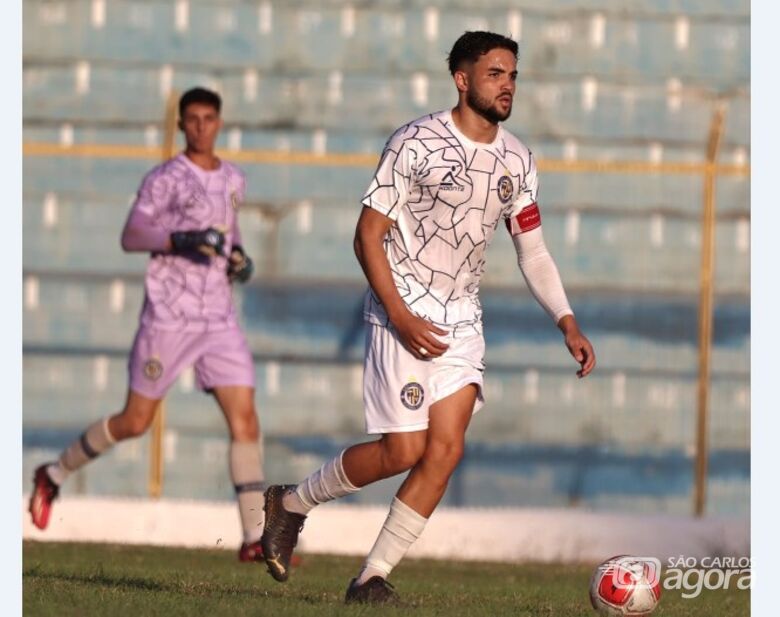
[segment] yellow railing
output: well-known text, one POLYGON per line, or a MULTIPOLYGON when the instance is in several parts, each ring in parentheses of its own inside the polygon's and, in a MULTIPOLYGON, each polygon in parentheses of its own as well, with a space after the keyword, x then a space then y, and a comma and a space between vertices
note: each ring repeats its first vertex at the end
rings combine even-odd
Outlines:
MULTIPOLYGON (((148 489, 149 497, 156 498, 161 497, 163 486, 164 460, 165 407, 163 399, 157 407, 151 429, 148 489)), ((167 98, 164 125, 164 135, 162 149, 156 154, 164 161, 172 157, 174 153, 177 118, 178 94, 174 92, 167 98)))
MULTIPOLYGON (((685 175, 694 175, 712 172, 717 175, 746 176, 750 174, 750 165, 713 164, 707 161, 696 162, 603 161, 585 160, 539 159, 537 163, 540 171, 578 173, 594 172, 635 174, 650 173, 685 175)), ((375 167, 379 161, 377 155, 358 153, 327 153, 319 154, 303 151, 258 150, 218 150, 218 155, 240 163, 345 167, 375 167)), ((115 144, 76 144, 68 146, 47 142, 24 142, 23 147, 23 156, 141 159, 158 160, 160 156, 160 147, 155 147, 115 144)))

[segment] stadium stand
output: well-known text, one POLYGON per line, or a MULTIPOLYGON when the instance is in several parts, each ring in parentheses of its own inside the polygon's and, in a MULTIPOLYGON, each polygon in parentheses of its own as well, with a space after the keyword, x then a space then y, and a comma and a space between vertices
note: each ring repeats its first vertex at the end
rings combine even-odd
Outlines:
MULTIPOLYGON (((108 3, 102 16, 90 0, 27 0, 24 13, 24 141, 69 146, 102 144, 160 148, 168 93, 201 84, 223 92, 225 125, 220 144, 227 156, 249 150, 377 155, 391 130, 422 113, 453 104, 453 91, 444 60, 448 47, 464 29, 487 28, 516 35, 520 43, 518 94, 509 127, 527 142, 539 160, 703 162, 710 120, 718 103, 727 106, 721 164, 746 165, 750 154, 749 5, 742 0, 637 1, 617 12, 604 0, 507 3, 481 2, 234 2, 122 0, 108 3)), ((511 244, 498 229, 482 291, 488 347, 487 408, 474 420, 468 453, 447 498, 449 505, 560 505, 678 513, 690 511, 696 399, 696 344, 702 179, 698 174, 574 172, 542 168, 541 195, 546 237, 579 315, 599 354, 600 370, 580 384, 553 327, 525 289, 511 244)), ((372 165, 247 164, 248 198, 241 221, 246 246, 256 261, 258 277, 240 293, 241 315, 257 360, 258 404, 266 436, 267 477, 291 481, 361 434, 362 275, 350 248, 354 225, 372 165)), ((120 406, 126 388, 125 361, 142 299, 143 256, 122 254, 118 239, 133 193, 157 154, 146 157, 27 155, 24 162, 24 474, 55 453, 87 422, 120 406)), ((749 495, 749 181, 745 175, 721 175, 717 181, 716 297, 711 404, 709 513, 745 514, 749 495)), ((210 400, 194 391, 192 374, 185 375, 169 396, 164 450, 167 496, 229 499, 223 423, 210 400)), ((145 495, 148 440, 118 447, 99 468, 86 467, 65 491, 87 494, 145 495)), ((385 502, 395 486, 391 481, 352 498, 365 503, 385 502)))

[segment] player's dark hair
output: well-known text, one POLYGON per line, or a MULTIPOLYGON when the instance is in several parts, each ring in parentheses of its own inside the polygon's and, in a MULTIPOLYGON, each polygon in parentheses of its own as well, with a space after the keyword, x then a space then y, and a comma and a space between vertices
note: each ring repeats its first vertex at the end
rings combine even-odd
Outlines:
POLYGON ((187 106, 196 103, 204 104, 214 107, 218 113, 221 111, 221 98, 216 92, 200 87, 195 87, 185 92, 181 97, 179 101, 179 116, 183 117, 187 106))
POLYGON ((449 72, 453 75, 464 62, 476 62, 483 55, 494 49, 499 48, 509 50, 517 59, 518 49, 518 44, 512 39, 496 33, 483 31, 467 31, 455 42, 448 57, 449 72))

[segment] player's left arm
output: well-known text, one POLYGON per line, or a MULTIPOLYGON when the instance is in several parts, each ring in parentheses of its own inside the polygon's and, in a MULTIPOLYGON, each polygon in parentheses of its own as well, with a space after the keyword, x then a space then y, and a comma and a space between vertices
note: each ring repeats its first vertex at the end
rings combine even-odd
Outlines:
MULTIPOLYGON (((236 207, 233 215, 233 219, 231 229, 231 248, 228 260, 227 275, 231 282, 236 281, 240 283, 246 283, 251 277, 254 271, 254 266, 253 261, 246 253, 244 249, 238 222, 238 207, 236 207)), ((241 174, 237 193, 234 197, 238 203, 243 202, 245 196, 246 186, 245 177, 241 174)))
POLYGON ((563 334, 566 347, 581 367, 577 372, 578 377, 585 377, 594 369, 596 361, 594 351, 590 342, 581 331, 568 301, 557 267, 544 242, 540 213, 536 200, 538 189, 538 178, 534 159, 530 151, 521 193, 506 215, 506 225, 514 243, 518 259, 518 264, 531 292, 535 298, 551 317, 563 334))
POLYGON ((517 252, 518 264, 532 294, 539 303, 553 319, 563 334, 565 343, 569 351, 582 368, 576 374, 580 377, 585 377, 595 368, 595 354, 591 343, 581 331, 569 303, 556 265, 545 244, 537 205, 534 204, 523 209, 517 216, 507 220, 507 225, 517 252))
POLYGON ((240 244, 233 244, 231 250, 228 262, 227 274, 229 279, 241 283, 246 283, 251 277, 254 271, 254 265, 252 260, 245 252, 243 248, 240 244))
POLYGON ((158 223, 159 212, 167 206, 170 195, 161 167, 156 167, 144 177, 127 219, 121 235, 121 246, 125 252, 166 252, 171 250, 172 244, 169 232, 158 223))

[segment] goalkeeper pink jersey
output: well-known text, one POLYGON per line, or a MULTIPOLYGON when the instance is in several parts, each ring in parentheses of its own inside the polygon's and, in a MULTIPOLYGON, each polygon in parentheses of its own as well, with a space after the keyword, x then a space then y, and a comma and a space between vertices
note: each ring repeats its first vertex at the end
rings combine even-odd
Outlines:
POLYGON ((223 255, 209 258, 199 253, 175 254, 162 252, 171 233, 177 231, 196 231, 212 227, 225 232, 225 253, 229 254, 231 245, 241 244, 237 221, 238 208, 245 195, 245 177, 237 167, 223 160, 217 170, 207 171, 197 166, 182 153, 151 170, 143 180, 123 233, 122 244, 126 250, 149 250, 152 254, 146 271, 144 304, 141 315, 141 326, 173 331, 202 332, 226 329, 237 325, 230 283, 227 276, 227 257, 223 255))

